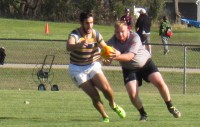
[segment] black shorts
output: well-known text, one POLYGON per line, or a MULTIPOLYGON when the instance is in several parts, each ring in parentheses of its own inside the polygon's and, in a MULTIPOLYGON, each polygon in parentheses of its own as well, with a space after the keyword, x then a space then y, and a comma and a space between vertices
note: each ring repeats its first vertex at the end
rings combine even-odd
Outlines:
POLYGON ((122 68, 124 81, 125 85, 130 81, 135 80, 137 80, 139 84, 140 87, 142 84, 142 80, 143 78, 146 82, 150 82, 148 80, 148 76, 153 73, 155 72, 159 72, 158 68, 155 65, 151 59, 149 59, 143 67, 137 70, 134 70, 122 68))

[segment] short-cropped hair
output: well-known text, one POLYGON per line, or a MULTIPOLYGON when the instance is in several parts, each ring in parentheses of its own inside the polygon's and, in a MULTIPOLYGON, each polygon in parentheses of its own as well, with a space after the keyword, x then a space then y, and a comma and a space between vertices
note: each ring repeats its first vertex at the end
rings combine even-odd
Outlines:
POLYGON ((127 25, 126 21, 116 21, 114 27, 116 28, 117 27, 121 27, 123 25, 127 26, 127 25))
POLYGON ((85 19, 90 18, 88 17, 93 17, 93 14, 92 13, 88 11, 89 12, 82 12, 80 15, 80 22, 83 23, 85 19))

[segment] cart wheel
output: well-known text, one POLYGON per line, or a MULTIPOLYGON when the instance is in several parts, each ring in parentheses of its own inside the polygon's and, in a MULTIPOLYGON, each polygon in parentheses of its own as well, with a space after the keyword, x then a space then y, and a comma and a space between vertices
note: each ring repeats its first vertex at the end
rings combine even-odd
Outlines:
POLYGON ((38 87, 38 91, 45 91, 46 89, 44 84, 39 84, 38 87))
POLYGON ((58 85, 54 84, 56 85, 51 86, 51 91, 59 91, 58 85))

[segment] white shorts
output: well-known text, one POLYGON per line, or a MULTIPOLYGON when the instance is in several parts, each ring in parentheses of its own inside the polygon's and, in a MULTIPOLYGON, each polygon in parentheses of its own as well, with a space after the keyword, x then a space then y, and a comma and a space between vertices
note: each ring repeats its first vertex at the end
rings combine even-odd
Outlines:
POLYGON ((101 68, 101 64, 99 62, 95 62, 93 63, 88 65, 82 66, 71 64, 69 64, 69 73, 72 79, 75 83, 78 86, 76 87, 80 87, 81 84, 91 79, 98 73, 103 73, 101 68))

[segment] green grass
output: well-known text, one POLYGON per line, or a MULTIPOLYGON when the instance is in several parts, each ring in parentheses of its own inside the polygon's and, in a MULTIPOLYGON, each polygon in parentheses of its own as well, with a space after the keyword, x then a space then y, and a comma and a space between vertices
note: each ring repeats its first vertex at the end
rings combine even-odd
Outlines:
MULTIPOLYGON (((37 88, 40 83, 38 80, 33 80, 32 75, 32 73, 33 69, 21 69, 5 68, 1 68, 0 75, 0 89, 3 90, 18 90, 19 88, 22 90, 37 90, 37 88)), ((70 77, 66 69, 53 69, 54 75, 53 81, 49 82, 53 85, 53 84, 57 84, 59 86, 60 90, 67 91, 74 91, 78 90, 75 86, 70 77)), ((161 72, 163 76, 163 77, 168 85, 171 92, 171 93, 176 94, 182 94, 183 92, 183 73, 179 72, 161 72)), ((118 71, 104 70, 106 76, 112 86, 114 90, 114 91, 119 92, 125 91, 122 75, 121 71, 118 71)), ((187 94, 195 94, 199 93, 200 88, 199 83, 199 73, 188 73, 187 76, 187 94)), ((141 90, 148 93, 153 93, 157 92, 153 85, 145 82, 143 82, 143 87, 141 87, 141 90)), ((46 84, 47 90, 50 90, 50 86, 47 81, 45 84, 46 84)), ((36 74, 33 75, 36 76, 36 74)))
MULTIPOLYGON (((38 63, 42 63, 46 54, 55 55, 55 59, 54 64, 68 64, 69 62, 69 54, 66 50, 65 45, 66 42, 57 42, 31 41, 0 41, 0 46, 4 46, 6 48, 6 52, 7 56, 6 59, 6 63, 25 63, 30 64, 30 63, 34 64, 38 63)), ((169 46, 170 52, 168 55, 163 55, 163 48, 160 44, 159 46, 155 45, 153 46, 152 47, 152 57, 157 66, 162 67, 183 67, 184 63, 184 57, 183 48, 181 45, 180 47, 176 46, 169 46)), ((187 67, 199 68, 200 66, 200 61, 199 52, 198 50, 194 51, 188 49, 187 52, 187 67)), ((118 62, 114 62, 113 66, 114 65, 118 65, 118 62)))
MULTIPOLYGON (((102 127, 106 126, 111 127, 164 127, 197 127, 200 125, 199 118, 200 120, 199 109, 200 105, 199 96, 199 73, 187 73, 187 95, 183 94, 183 72, 161 72, 172 94, 172 99, 175 105, 182 112, 182 116, 180 119, 176 119, 171 116, 167 110, 156 88, 151 85, 144 82, 143 86, 140 89, 140 94, 149 117, 149 121, 145 123, 138 122, 139 116, 138 112, 130 102, 124 87, 122 77, 122 73, 117 71, 104 71, 115 92, 116 102, 126 110, 127 114, 126 119, 121 119, 112 111, 108 105, 108 103, 101 94, 102 99, 105 105, 106 110, 110 117, 110 123, 106 124, 101 122, 100 114, 94 109, 88 96, 75 86, 72 82, 66 70, 62 69, 54 69, 54 78, 51 84, 58 84, 60 91, 56 92, 50 91, 50 85, 46 83, 47 91, 37 91, 37 87, 39 83, 34 82, 32 78, 32 69, 0 68, 0 98, 1 102, 0 109, 0 126, 3 127, 95 127, 102 127), (24 101, 29 101, 31 104, 24 104, 24 101)), ((66 53, 65 46, 65 42, 23 41, 0 41, 0 47, 5 46, 7 55, 5 63, 42 63, 45 55, 48 54, 52 54, 56 56, 55 60, 55 64, 68 64, 69 54, 66 53)), ((70 31, 80 25, 76 23, 63 23, 49 22, 50 34, 45 36, 44 30, 46 22, 42 21, 14 20, 0 18, 0 38, 16 38, 35 39, 66 40, 70 31)), ((158 66, 183 67, 183 47, 170 47, 170 54, 166 56, 163 55, 163 51, 161 46, 153 46, 153 59, 158 66)), ((185 44, 199 44, 200 38, 199 34, 200 29, 191 28, 187 29, 173 29, 175 35, 170 39, 170 43, 185 44)), ((188 50, 187 53, 187 66, 196 68, 200 67, 199 51, 197 47, 196 51, 188 50)), ((113 26, 94 25, 95 27, 103 36, 106 41, 113 35, 113 26)), ((158 35, 158 27, 153 27, 151 37, 152 42, 157 44, 161 43, 160 37, 158 35)))
MULTIPOLYGON (((69 55, 67 54, 65 46, 68 35, 73 29, 81 26, 77 23, 65 23, 49 22, 50 34, 45 36, 44 29, 46 22, 44 21, 15 20, 7 19, 0 18, 0 38, 13 38, 36 39, 42 39, 59 40, 63 40, 63 42, 54 41, 50 42, 42 41, 19 41, 21 40, 16 41, 0 40, 0 47, 2 46, 6 48, 7 57, 6 60, 7 63, 39 63, 43 62, 44 56, 48 54, 56 55, 55 64, 69 64, 69 55)), ((170 54, 166 56, 163 55, 163 49, 162 45, 157 46, 153 44, 152 49, 153 59, 158 66, 182 67, 184 62, 183 61, 183 46, 169 46, 170 54)), ((200 29, 192 28, 181 28, 177 29, 174 29, 174 35, 169 41, 170 44, 199 44, 200 38, 199 33, 200 29)), ((200 57, 196 57, 199 55, 199 51, 188 50, 190 56, 188 59, 190 63, 186 65, 189 67, 199 68, 200 66, 198 63, 200 63, 200 57)), ((106 41, 113 35, 113 26, 95 25, 95 29, 97 29, 103 36, 106 41)), ((151 42, 155 44, 161 44, 161 40, 158 34, 158 27, 152 27, 151 42)), ((116 62, 114 65, 118 65, 116 62)))
MULTIPOLYGON (((59 22, 61 23, 55 22, 48 22, 49 24, 49 28, 50 34, 48 35, 45 34, 45 25, 48 21, 39 21, 21 20, 17 20, 0 18, 0 32, 1 38, 16 38, 37 39, 52 39, 67 40, 68 36, 69 33, 74 29, 80 27, 79 23, 65 23, 59 22)), ((176 43, 181 44, 185 43, 188 44, 199 44, 200 37, 198 33, 200 32, 200 29, 194 28, 180 28, 175 26, 175 28, 173 28, 174 36, 170 39, 170 43, 176 43)), ((95 23, 94 28, 97 30, 102 34, 105 40, 107 40, 113 35, 114 29, 113 25, 96 25, 95 23)), ((158 24, 152 26, 151 37, 151 42, 154 43, 161 43, 161 39, 158 35, 158 24)))
POLYGON ((70 24, 51 22, 49 22, 49 31, 50 31, 49 35, 46 35, 45 32, 45 26, 47 22, 42 21, 38 21, 20 20, 2 19, 0 19, 0 24, 1 38, 17 38, 36 39, 61 39, 66 40, 67 38, 67 36, 71 30, 79 26, 78 24, 68 23, 70 24))
MULTIPOLYGON (((67 40, 69 33, 74 29, 79 27, 80 25, 77 23, 64 23, 52 22, 48 22, 49 26, 49 35, 45 34, 45 26, 47 22, 43 21, 36 21, 22 20, 18 20, 4 19, 0 18, 0 28, 1 38, 16 38, 35 39, 48 39, 67 40)), ((107 30, 111 28, 111 26, 104 26, 96 25, 95 28, 101 29, 98 31, 104 31, 105 36, 106 35, 109 34, 113 34, 110 32, 114 30, 111 30, 107 31, 107 30), (105 32, 106 30, 107 32, 105 32)))
POLYGON ((89 98, 81 91, 66 91, 52 92, 48 91, 44 92, 32 91, 20 90, 22 91, 14 90, 1 90, 0 93, 1 102, 0 109, 1 109, 0 116, 0 126, 3 127, 44 127, 94 127, 102 127, 106 126, 109 127, 146 127, 144 126, 153 127, 196 127, 200 125, 199 121, 200 117, 198 111, 199 111, 200 101, 197 101, 200 95, 172 95, 173 101, 176 106, 182 113, 182 117, 177 119, 172 117, 172 116, 168 111, 159 94, 156 93, 152 94, 145 93, 141 93, 141 97, 144 103, 145 108, 148 113, 149 117, 149 121, 145 123, 138 122, 139 117, 139 113, 133 106, 130 102, 128 97, 125 92, 119 92, 115 93, 115 98, 116 102, 120 105, 126 110, 127 116, 124 120, 120 118, 112 111, 108 105, 108 103, 101 94, 101 96, 105 106, 105 108, 110 117, 110 123, 102 123, 100 115, 93 107, 89 98), (24 101, 29 101, 31 104, 24 104, 24 101))

